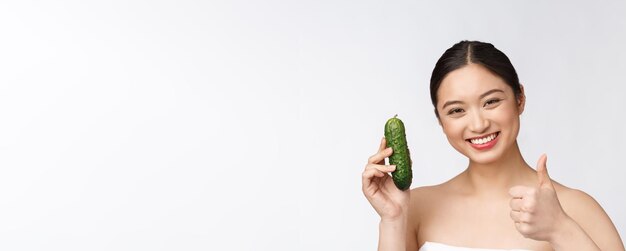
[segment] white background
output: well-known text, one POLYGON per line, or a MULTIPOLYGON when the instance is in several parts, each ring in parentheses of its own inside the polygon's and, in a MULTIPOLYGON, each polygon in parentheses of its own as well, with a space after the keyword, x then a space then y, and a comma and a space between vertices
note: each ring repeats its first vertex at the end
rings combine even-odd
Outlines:
POLYGON ((413 187, 436 184, 448 180, 466 167, 466 160, 449 145, 435 119, 428 93, 429 76, 439 55, 462 39, 489 41, 509 56, 526 88, 527 103, 518 140, 526 160, 533 166, 541 153, 549 154, 548 168, 552 177, 565 185, 586 191, 599 201, 624 236, 626 232, 624 164, 626 134, 624 117, 626 84, 626 4, 622 1, 576 3, 572 1, 508 3, 501 1, 348 1, 99 1, 3 1, 0 5, 0 250, 376 250, 378 219, 361 192, 360 176, 368 157, 375 153, 387 119, 396 114, 405 122, 414 165, 413 187))

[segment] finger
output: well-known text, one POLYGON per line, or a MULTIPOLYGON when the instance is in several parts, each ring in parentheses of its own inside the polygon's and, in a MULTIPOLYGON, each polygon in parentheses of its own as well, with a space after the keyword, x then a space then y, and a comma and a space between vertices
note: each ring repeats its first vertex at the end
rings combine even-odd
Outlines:
POLYGON ((546 154, 542 154, 539 159, 537 165, 537 169, 536 169, 540 186, 548 185, 552 187, 552 183, 547 171, 547 168, 546 164, 547 160, 547 156, 546 154))
POLYGON ((386 173, 395 171, 396 167, 396 165, 389 165, 373 164, 369 164, 366 166, 366 170, 369 169, 375 169, 386 173))
POLYGON ((525 238, 530 232, 531 228, 529 224, 524 222, 515 222, 515 226, 518 232, 524 236, 525 238))
POLYGON ((382 185, 384 190, 389 192, 393 192, 400 191, 396 186, 391 175, 386 176, 388 177, 382 179, 381 182, 382 185))
POLYGON ((522 211, 523 203, 523 201, 524 200, 515 198, 510 200, 510 206, 511 210, 516 211, 522 211))
POLYGON ((368 163, 373 164, 384 164, 384 159, 387 157, 391 156, 392 152, 393 154, 393 149, 390 147, 387 148, 382 150, 373 155, 368 159, 368 163))
POLYGON ((362 175, 362 182, 363 188, 364 190, 370 186, 374 177, 385 177, 383 176, 387 174, 374 168, 370 168, 365 170, 362 175))
POLYGON ((510 216, 513 221, 517 223, 521 223, 525 222, 522 218, 523 213, 519 211, 515 211, 513 209, 510 213, 510 216))
POLYGON ((528 192, 531 188, 524 186, 515 186, 509 189, 509 195, 513 197, 514 198, 523 198, 526 194, 527 196, 528 192))
POLYGON ((384 136, 381 140, 381 142, 379 146, 378 152, 379 152, 385 149, 386 147, 386 139, 384 136))

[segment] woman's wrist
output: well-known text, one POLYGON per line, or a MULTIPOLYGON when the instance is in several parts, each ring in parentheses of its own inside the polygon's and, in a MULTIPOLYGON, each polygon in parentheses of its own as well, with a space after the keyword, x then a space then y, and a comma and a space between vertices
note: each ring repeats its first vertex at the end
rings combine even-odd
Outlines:
POLYGON ((555 247, 555 250, 559 250, 556 247, 563 246, 562 244, 565 243, 573 237, 572 233, 574 233, 578 227, 578 224, 572 219, 567 215, 553 227, 555 227, 554 231, 550 237, 549 241, 553 247, 555 247))
POLYGON ((573 219, 569 216, 565 215, 561 221, 555 226, 556 228, 549 241, 551 245, 556 251, 563 250, 573 250, 573 248, 579 248, 576 250, 599 250, 597 246, 578 223, 573 219))
POLYGON ((381 218, 380 223, 381 226, 396 226, 401 225, 406 226, 408 219, 408 217, 404 216, 399 216, 401 217, 391 218, 381 218))
POLYGON ((406 250, 406 236, 408 217, 399 217, 392 219, 383 219, 382 217, 379 226, 379 242, 378 251, 383 250, 387 251, 392 250, 406 250))
POLYGON ((405 224, 408 219, 408 208, 403 208, 398 212, 392 215, 386 216, 381 216, 381 221, 380 219, 381 224, 385 223, 386 224, 390 224, 392 225, 401 223, 405 224))
POLYGON ((405 213, 403 213, 395 217, 393 217, 381 218, 379 225, 380 230, 383 231, 403 232, 406 231, 407 223, 408 225, 408 215, 405 213))

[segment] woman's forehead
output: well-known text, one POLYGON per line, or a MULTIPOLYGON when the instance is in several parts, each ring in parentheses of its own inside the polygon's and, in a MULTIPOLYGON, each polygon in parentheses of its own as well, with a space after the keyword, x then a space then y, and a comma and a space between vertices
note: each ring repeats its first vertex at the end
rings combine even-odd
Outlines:
POLYGON ((437 92, 439 102, 446 102, 447 99, 461 100, 466 99, 475 99, 480 97, 480 95, 493 89, 499 89, 505 92, 505 93, 512 92, 512 89, 508 86, 504 80, 487 69, 482 66, 475 64, 470 64, 459 69, 450 72, 443 80, 437 92))

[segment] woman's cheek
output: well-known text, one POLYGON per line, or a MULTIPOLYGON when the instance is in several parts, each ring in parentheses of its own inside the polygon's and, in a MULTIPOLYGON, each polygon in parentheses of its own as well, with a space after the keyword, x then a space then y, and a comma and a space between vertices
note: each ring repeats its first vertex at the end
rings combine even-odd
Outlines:
POLYGON ((462 118, 458 118, 453 120, 452 119, 448 119, 442 122, 443 128, 444 128, 444 132, 449 142, 456 150, 460 152, 464 142, 465 142, 463 133, 464 131, 463 120, 462 118))

